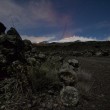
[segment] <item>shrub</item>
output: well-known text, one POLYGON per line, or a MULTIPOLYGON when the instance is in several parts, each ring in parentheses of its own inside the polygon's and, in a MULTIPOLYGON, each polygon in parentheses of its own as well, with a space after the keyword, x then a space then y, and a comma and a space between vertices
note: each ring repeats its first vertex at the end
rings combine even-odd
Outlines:
POLYGON ((61 87, 61 84, 58 77, 57 72, 58 74, 58 64, 54 64, 54 62, 50 61, 48 61, 46 62, 41 65, 42 66, 38 68, 38 67, 31 66, 27 69, 29 70, 28 73, 32 82, 33 87, 35 92, 44 91, 54 87, 56 84, 58 87, 58 89, 60 85, 61 87))
POLYGON ((90 73, 83 70, 79 70, 77 73, 78 78, 78 82, 76 86, 78 90, 80 95, 81 95, 81 97, 88 99, 91 93, 91 89, 93 85, 94 81, 90 73))

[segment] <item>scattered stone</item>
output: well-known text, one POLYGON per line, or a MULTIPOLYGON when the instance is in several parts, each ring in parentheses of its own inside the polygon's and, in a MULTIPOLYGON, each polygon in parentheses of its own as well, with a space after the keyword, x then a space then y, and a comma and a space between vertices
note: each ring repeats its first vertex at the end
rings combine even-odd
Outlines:
POLYGON ((52 102, 48 102, 46 106, 46 107, 48 110, 52 110, 53 108, 52 102))
POLYGON ((34 54, 38 53, 37 52, 35 47, 33 48, 32 48, 31 52, 34 54))
POLYGON ((62 57, 58 55, 56 56, 52 56, 51 59, 52 61, 57 62, 63 62, 63 57, 62 57))
POLYGON ((38 56, 40 59, 45 59, 46 58, 45 54, 40 53, 38 56))
POLYGON ((91 51, 90 53, 89 51, 83 54, 85 55, 83 56, 87 57, 91 57, 93 55, 91 51))
POLYGON ((109 56, 109 52, 107 51, 103 51, 102 54, 102 56, 109 56))
POLYGON ((4 110, 5 109, 5 105, 3 105, 2 107, 1 105, 1 110, 3 109, 4 110))
POLYGON ((50 95, 54 95, 54 91, 50 90, 48 92, 50 95))
POLYGON ((33 106, 30 104, 27 105, 29 109, 30 108, 33 106))
POLYGON ((56 108, 57 106, 58 108, 58 104, 57 104, 52 105, 56 108))
MULTIPOLYGON (((7 110, 11 108, 13 106, 12 105, 16 107, 14 109, 18 108, 21 109, 21 108, 25 110, 25 106, 26 107, 30 108, 34 106, 38 106, 42 105, 41 109, 43 110, 45 109, 52 110, 55 106, 55 109, 59 108, 59 110, 60 110, 59 105, 64 107, 60 107, 62 108, 66 107, 63 105, 70 106, 76 106, 79 100, 79 96, 78 91, 74 86, 75 86, 78 80, 76 70, 79 66, 79 62, 75 59, 71 59, 66 62, 64 62, 64 55, 63 58, 61 54, 63 54, 67 55, 67 53, 66 53, 62 51, 50 53, 43 53, 37 52, 37 50, 33 45, 30 40, 22 40, 19 34, 14 27, 9 29, 5 35, 5 32, 6 28, 1 22, 0 24, 0 74, 0 78, 5 73, 9 73, 9 77, 7 77, 2 78, 6 91, 2 93, 8 101, 7 100, 9 108, 4 105, 5 103, 6 105, 6 101, 3 101, 4 104, 2 104, 1 109, 3 109, 6 107, 7 110), (33 99, 34 95, 38 96, 34 100, 33 99), (45 90, 43 94, 41 90, 45 90), (47 54, 50 55, 47 59, 47 54), (34 94, 32 94, 36 92, 38 93, 34 94), (42 94, 41 96, 38 94, 42 94), (6 79, 7 78, 7 80, 3 80, 6 79)), ((0 101, 1 99, 1 91, 0 89, 0 101)), ((68 54, 73 54, 71 51, 68 54)), ((0 87, 3 86, 0 82, 0 87)), ((40 110, 40 107, 36 108, 40 110)), ((79 54, 77 53, 77 51, 75 55, 79 54)))
POLYGON ((63 69, 66 70, 64 69, 71 70, 75 70, 75 68, 73 66, 66 62, 64 62, 61 68, 62 69, 63 69))
POLYGON ((7 63, 6 58, 3 54, 0 54, 0 66, 2 66, 7 63))
POLYGON ((96 52, 95 55, 98 56, 102 56, 102 52, 100 51, 98 52, 96 52))
POLYGON ((27 58, 27 61, 30 66, 35 66, 36 64, 36 59, 31 57, 27 58))
POLYGON ((79 63, 78 60, 74 59, 70 59, 69 61, 68 59, 68 63, 74 67, 77 68, 79 67, 79 63))

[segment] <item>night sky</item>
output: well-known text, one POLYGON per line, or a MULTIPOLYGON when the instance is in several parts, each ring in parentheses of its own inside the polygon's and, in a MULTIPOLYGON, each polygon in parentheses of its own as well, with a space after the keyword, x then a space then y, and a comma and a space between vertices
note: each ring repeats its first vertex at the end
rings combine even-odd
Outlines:
POLYGON ((31 40, 32 41, 37 42, 46 41, 63 41, 61 42, 80 40, 84 41, 93 40, 110 40, 110 0, 0 0, 0 21, 4 23, 7 27, 8 29, 11 27, 15 27, 18 31, 24 40, 26 38, 31 40))

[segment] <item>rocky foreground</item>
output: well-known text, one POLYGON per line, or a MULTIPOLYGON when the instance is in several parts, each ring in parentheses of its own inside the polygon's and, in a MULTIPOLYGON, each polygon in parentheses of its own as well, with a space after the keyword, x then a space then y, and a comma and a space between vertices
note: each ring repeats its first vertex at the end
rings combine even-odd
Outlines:
POLYGON ((6 32, 5 33, 6 28, 1 22, 0 25, 0 110, 70 110, 77 109, 84 100, 88 100, 90 96, 89 91, 91 88, 93 82, 91 78, 91 75, 84 72, 79 69, 80 66, 78 60, 74 59, 72 59, 66 60, 63 56, 59 55, 51 55, 51 53, 47 55, 41 52, 37 51, 37 48, 28 40, 22 40, 22 39, 16 29, 12 27, 11 29, 6 32))

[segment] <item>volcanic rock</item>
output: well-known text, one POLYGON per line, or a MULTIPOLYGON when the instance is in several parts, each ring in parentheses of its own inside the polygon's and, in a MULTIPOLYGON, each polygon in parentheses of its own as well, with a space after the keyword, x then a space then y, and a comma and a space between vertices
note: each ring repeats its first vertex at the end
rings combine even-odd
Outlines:
POLYGON ((64 105, 67 106, 76 106, 77 102, 78 104, 79 99, 78 90, 76 88, 69 86, 67 86, 63 88, 60 93, 61 99, 64 105))
POLYGON ((68 59, 68 63, 74 67, 77 68, 79 67, 79 63, 78 60, 74 59, 70 59, 69 61, 68 59))
POLYGON ((0 35, 5 33, 6 28, 3 23, 0 22, 0 35))
POLYGON ((31 51, 32 49, 32 44, 30 40, 25 39, 24 41, 23 39, 24 45, 24 50, 27 51, 31 51))
POLYGON ((69 86, 74 86, 76 84, 77 80, 77 76, 76 72, 68 68, 64 68, 66 69, 61 69, 58 74, 60 81, 64 83, 64 85, 69 86))

